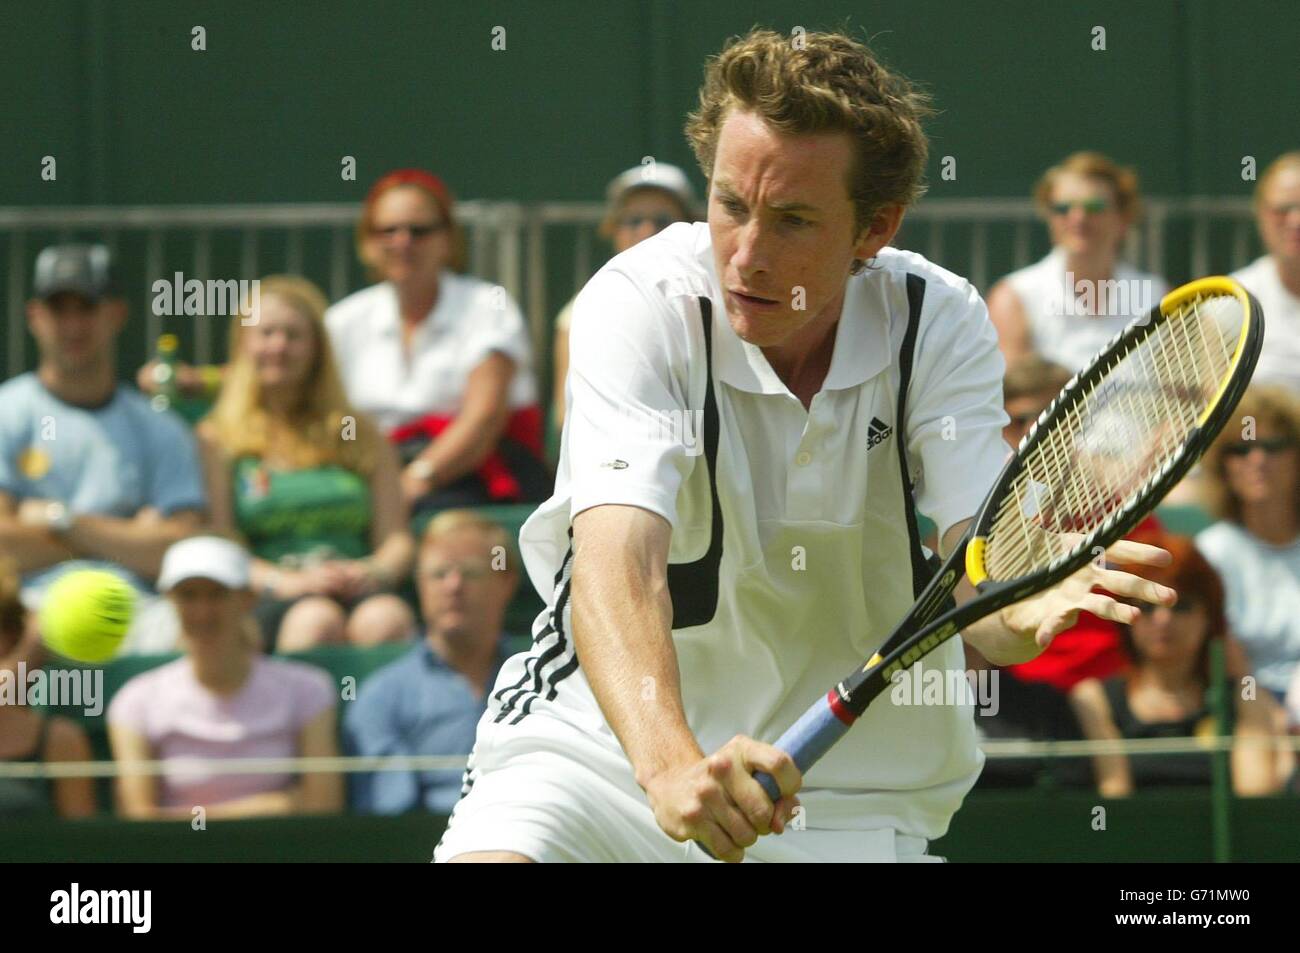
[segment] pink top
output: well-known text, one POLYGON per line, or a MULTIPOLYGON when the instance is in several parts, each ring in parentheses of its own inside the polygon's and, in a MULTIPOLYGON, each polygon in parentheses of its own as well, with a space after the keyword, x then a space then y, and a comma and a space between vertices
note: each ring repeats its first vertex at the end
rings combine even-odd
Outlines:
MULTIPOLYGON (((132 678, 117 692, 108 709, 108 722, 135 731, 148 738, 155 759, 277 757, 297 757, 299 733, 314 717, 336 705, 337 693, 330 676, 318 668, 301 663, 257 656, 245 685, 232 696, 218 696, 197 682, 189 658, 181 658, 132 678)), ((179 764, 158 779, 160 807, 214 805, 250 795, 287 789, 295 782, 291 773, 221 774, 179 764)))

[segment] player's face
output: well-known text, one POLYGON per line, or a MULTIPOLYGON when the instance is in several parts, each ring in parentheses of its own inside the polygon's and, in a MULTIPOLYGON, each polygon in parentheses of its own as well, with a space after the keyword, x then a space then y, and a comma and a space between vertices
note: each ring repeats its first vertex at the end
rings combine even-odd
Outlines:
POLYGON ((1073 173, 1061 173, 1053 185, 1049 213, 1049 229, 1053 244, 1064 249, 1070 254, 1085 257, 1100 254, 1112 254, 1117 251, 1126 231, 1125 221, 1118 209, 1113 188, 1106 181, 1073 173))
POLYGON ((499 634, 501 620, 510 597, 510 587, 505 570, 493 568, 490 540, 474 528, 445 533, 435 542, 425 546, 420 558, 419 573, 419 597, 424 622, 428 630, 454 640, 472 640, 494 638, 499 634))
POLYGON ((1278 500, 1295 500, 1296 479, 1300 476, 1300 449, 1280 431, 1267 427, 1261 426, 1256 429, 1255 440, 1235 442, 1227 446, 1223 458, 1224 471, 1230 492, 1243 504, 1260 504, 1278 500))
POLYGON ((830 308, 840 307, 853 258, 870 259, 894 235, 902 211, 878 231, 857 235, 848 183, 853 161, 852 141, 846 132, 788 136, 776 132, 754 113, 733 110, 726 118, 719 135, 709 195, 708 219, 716 265, 730 322, 740 338, 761 347, 781 346, 830 308))
POLYGON ((384 279, 399 285, 435 285, 440 271, 450 262, 451 250, 450 230, 437 205, 421 189, 399 185, 384 192, 375 202, 369 235, 364 244, 367 259, 381 274, 384 279))
POLYGON ((314 360, 317 344, 315 331, 311 320, 276 294, 261 295, 261 301, 253 308, 249 319, 254 322, 243 329, 243 334, 248 358, 252 361, 259 385, 264 388, 273 388, 301 386, 307 379, 314 360))
POLYGON ((1180 600, 1174 607, 1148 606, 1129 627, 1137 650, 1147 662, 1162 663, 1185 662, 1195 658, 1200 651, 1208 631, 1208 617, 1204 608, 1194 596, 1184 591, 1180 593, 1180 600))
POLYGON ((1273 175, 1262 196, 1257 214, 1260 236, 1268 252, 1280 261, 1291 263, 1300 262, 1300 168, 1286 167, 1273 175))
POLYGON ((623 201, 614 221, 613 245, 616 253, 621 253, 672 224, 684 220, 680 206, 672 195, 658 188, 651 189, 643 188, 631 192, 623 201))
POLYGON ((91 301, 76 293, 57 293, 46 299, 33 301, 29 308, 29 326, 38 343, 42 358, 55 364, 62 372, 70 374, 84 371, 108 358, 113 340, 121 325, 122 303, 109 299, 91 301))

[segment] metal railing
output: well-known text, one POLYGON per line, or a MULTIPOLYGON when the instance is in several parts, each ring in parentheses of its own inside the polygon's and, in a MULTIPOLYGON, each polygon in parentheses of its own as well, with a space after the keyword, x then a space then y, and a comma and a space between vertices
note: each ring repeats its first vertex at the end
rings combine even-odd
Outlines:
MULTIPOLYGON (((253 279, 274 271, 300 272, 320 284, 333 301, 366 283, 351 242, 358 206, 339 204, 0 208, 0 245, 5 265, 0 274, 8 316, 3 370, 10 377, 30 366, 23 313, 34 259, 41 247, 59 241, 101 241, 113 249, 128 297, 142 304, 146 348, 156 340, 164 319, 143 304, 151 300, 153 282, 181 272, 187 278, 253 279)), ((609 252, 596 233, 604 205, 593 202, 549 202, 530 204, 478 200, 459 203, 457 211, 467 235, 469 273, 502 286, 523 308, 529 320, 535 353, 545 356, 554 312, 587 280, 609 252)), ((1039 257, 1047 250, 1047 236, 1029 199, 927 199, 909 213, 897 242, 966 277, 984 292, 996 278, 1039 257)), ((1144 217, 1127 235, 1126 256, 1137 267, 1160 273, 1172 281, 1243 266, 1259 249, 1247 198, 1146 199, 1144 217)), ((204 363, 218 358, 218 344, 211 321, 197 321, 193 333, 193 359, 204 363)))

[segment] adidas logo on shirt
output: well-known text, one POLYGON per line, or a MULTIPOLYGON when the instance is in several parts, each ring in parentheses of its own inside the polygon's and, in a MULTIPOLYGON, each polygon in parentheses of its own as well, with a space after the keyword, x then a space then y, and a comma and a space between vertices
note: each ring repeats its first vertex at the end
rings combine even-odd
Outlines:
POLYGON ((869 425, 868 452, 891 435, 893 428, 887 425, 877 417, 873 417, 869 425))

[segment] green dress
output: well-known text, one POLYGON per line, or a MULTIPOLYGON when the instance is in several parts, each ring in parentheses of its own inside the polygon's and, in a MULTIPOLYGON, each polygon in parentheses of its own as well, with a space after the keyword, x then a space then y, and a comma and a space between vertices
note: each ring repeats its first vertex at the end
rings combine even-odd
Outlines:
POLYGON ((336 465, 290 470, 273 470, 254 457, 242 457, 233 464, 234 511, 237 525, 256 557, 289 568, 298 568, 331 559, 360 559, 371 553, 372 496, 367 481, 357 473, 336 465))

